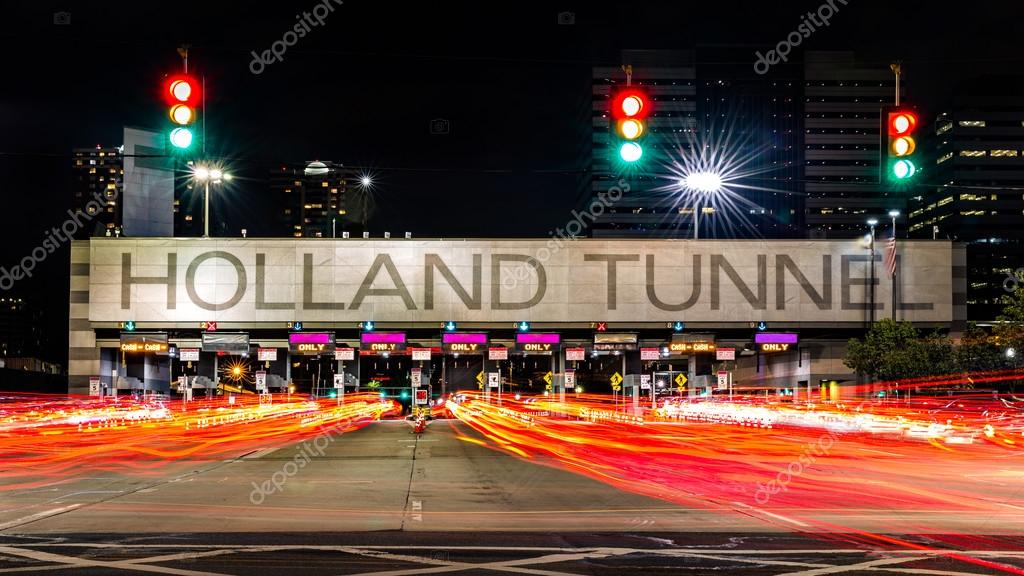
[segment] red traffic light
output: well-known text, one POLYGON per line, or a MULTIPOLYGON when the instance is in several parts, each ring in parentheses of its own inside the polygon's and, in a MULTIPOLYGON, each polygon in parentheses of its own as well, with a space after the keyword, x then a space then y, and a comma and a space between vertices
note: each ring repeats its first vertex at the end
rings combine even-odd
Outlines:
POLYGON ((890 135, 898 136, 907 135, 914 131, 918 120, 915 113, 908 111, 897 111, 895 112, 890 112, 888 116, 888 129, 890 135))
POLYGON ((199 101, 201 92, 200 85, 195 78, 185 75, 172 75, 165 80, 163 93, 166 101, 170 104, 174 105, 187 104, 194 107, 195 103, 199 101))
POLYGON ((615 94, 612 100, 611 113, 614 118, 619 119, 641 119, 646 118, 650 111, 650 103, 648 97, 643 91, 633 88, 628 88, 615 94))

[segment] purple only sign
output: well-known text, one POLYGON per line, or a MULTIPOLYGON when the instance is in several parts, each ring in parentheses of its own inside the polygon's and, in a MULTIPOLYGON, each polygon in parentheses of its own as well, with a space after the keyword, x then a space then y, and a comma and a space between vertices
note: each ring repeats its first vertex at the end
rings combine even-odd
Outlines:
POLYGON ((367 344, 375 344, 379 343, 390 344, 404 344, 406 341, 406 334, 403 332, 365 332, 361 334, 361 342, 367 344))
POLYGON ((321 333, 304 332, 300 333, 289 333, 289 344, 329 344, 333 342, 333 333, 321 333))
POLYGON ((755 344, 798 344, 798 334, 794 333, 776 333, 765 332, 755 334, 755 344))
POLYGON ((480 333, 455 332, 451 333, 442 333, 443 344, 487 344, 488 340, 487 333, 480 333))
POLYGON ((549 344, 556 345, 560 343, 560 334, 556 333, 516 333, 516 344, 549 344))

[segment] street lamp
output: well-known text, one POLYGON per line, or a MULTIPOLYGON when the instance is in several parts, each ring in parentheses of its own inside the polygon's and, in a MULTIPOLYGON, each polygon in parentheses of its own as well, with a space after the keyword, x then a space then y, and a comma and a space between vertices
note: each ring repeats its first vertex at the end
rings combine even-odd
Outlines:
POLYGON ((204 187, 204 238, 209 238, 209 200, 210 184, 220 184, 224 181, 231 181, 233 176, 217 167, 198 165, 193 170, 193 178, 198 181, 203 183, 204 187))
POLYGON ((359 179, 362 196, 362 225, 365 238, 368 229, 368 196, 372 187, 373 183, 372 177, 368 174, 363 174, 359 179))
MULTIPOLYGON (((722 177, 718 173, 710 171, 696 171, 688 174, 679 180, 679 184, 682 189, 707 195, 714 194, 722 190, 722 177)), ((694 227, 694 239, 699 239, 699 213, 700 207, 695 194, 693 211, 694 227)))
POLYGON ((871 287, 870 310, 869 315, 871 324, 874 322, 875 306, 875 248, 876 226, 879 221, 875 218, 870 218, 867 222, 870 228, 869 242, 870 252, 870 277, 871 287))

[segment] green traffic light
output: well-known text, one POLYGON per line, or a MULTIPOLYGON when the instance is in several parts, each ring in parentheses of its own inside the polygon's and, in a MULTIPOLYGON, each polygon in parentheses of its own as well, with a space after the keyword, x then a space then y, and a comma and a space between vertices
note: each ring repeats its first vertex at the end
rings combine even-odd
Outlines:
POLYGON ((180 127, 172 130, 169 137, 171 144, 175 147, 181 149, 188 149, 193 144, 193 132, 189 129, 180 127))
POLYGON ((626 142, 620 147, 619 152, 620 157, 624 162, 631 163, 638 161, 643 156, 643 149, 637 142, 626 142))
POLYGON ((903 159, 895 162, 892 167, 892 173, 895 178, 901 180, 912 177, 916 172, 916 166, 909 160, 903 159))

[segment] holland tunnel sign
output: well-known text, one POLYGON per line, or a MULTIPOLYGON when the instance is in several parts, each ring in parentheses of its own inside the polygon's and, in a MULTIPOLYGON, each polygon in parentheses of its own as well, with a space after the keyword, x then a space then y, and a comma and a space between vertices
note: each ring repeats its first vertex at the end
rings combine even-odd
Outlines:
MULTIPOLYGON (((112 323, 129 317, 139 322, 192 322, 213 319, 226 322, 311 321, 358 322, 370 317, 379 322, 514 321, 576 322, 581 320, 746 322, 751 321, 864 322, 873 303, 878 318, 890 311, 892 283, 876 250, 874 299, 869 252, 854 241, 782 241, 496 240, 395 240, 99 239, 89 241, 89 320, 112 323)), ((899 317, 920 322, 952 321, 952 245, 947 242, 899 242, 897 304, 899 317)))

